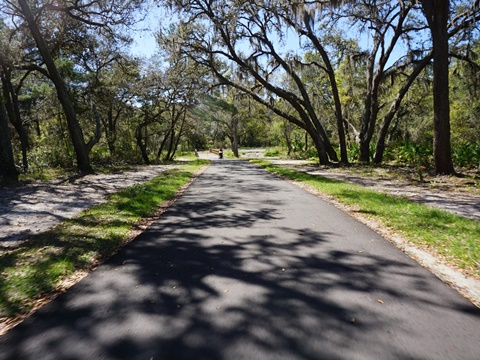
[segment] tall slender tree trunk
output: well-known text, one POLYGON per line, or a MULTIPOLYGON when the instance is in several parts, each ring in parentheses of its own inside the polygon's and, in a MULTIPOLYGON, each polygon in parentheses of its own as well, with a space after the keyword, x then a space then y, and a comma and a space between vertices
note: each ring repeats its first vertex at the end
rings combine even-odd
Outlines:
POLYGON ((18 0, 18 1, 41 56, 48 70, 51 79, 55 86, 58 98, 65 113, 69 131, 76 156, 78 169, 84 173, 89 173, 93 172, 89 158, 89 152, 86 147, 82 130, 79 123, 65 83, 58 70, 36 22, 29 6, 26 0, 18 0))
POLYGON ((232 129, 231 145, 233 153, 236 158, 239 158, 238 143, 239 145, 238 136, 238 125, 239 121, 236 115, 232 116, 232 123, 231 121, 232 127, 231 131, 232 129))
POLYGON ((400 90, 395 100, 391 106, 389 111, 384 118, 383 124, 378 134, 375 154, 374 158, 374 162, 379 164, 383 161, 383 157, 386 145, 386 140, 388 133, 390 125, 392 121, 397 113, 402 101, 404 97, 407 93, 410 87, 421 72, 431 61, 431 57, 429 55, 419 63, 416 66, 400 90))
MULTIPOLYGON (((375 54, 378 54, 375 49, 370 55, 367 62, 367 72, 366 76, 367 90, 364 113, 362 117, 362 124, 359 136, 359 161, 369 163, 370 161, 370 147, 377 121, 379 109, 379 102, 378 95, 381 77, 381 69, 376 69, 375 64, 375 54)), ((375 46, 376 49, 379 45, 378 43, 375 46)))
POLYGON ((14 182, 14 183, 18 181, 18 172, 15 166, 13 153, 8 122, 8 116, 2 100, 0 97, 0 178, 8 182, 14 182))
POLYGON ((290 139, 290 135, 291 131, 287 128, 287 126, 291 126, 291 124, 287 122, 288 123, 284 124, 284 129, 283 134, 286 142, 287 148, 287 154, 288 156, 291 154, 292 150, 292 144, 290 139))
MULTIPOLYGON (((324 62, 329 80, 333 96, 335 108, 335 115, 337 122, 337 130, 339 138, 340 150, 340 162, 344 164, 348 164, 348 158, 344 125, 340 98, 334 69, 331 63, 330 58, 312 28, 310 21, 310 16, 305 16, 304 23, 307 29, 307 33, 305 34, 313 43, 320 54, 324 62)), ((330 145, 328 141, 325 141, 328 154, 333 161, 338 161, 337 155, 335 151, 332 152, 333 148, 329 148, 330 145)))
POLYGON ((168 130, 164 135, 164 137, 158 150, 156 159, 159 160, 167 142, 170 137, 170 130, 168 130))
POLYGON ((3 88, 3 94, 5 102, 5 106, 7 111, 8 116, 18 135, 20 140, 22 155, 23 170, 27 173, 28 167, 28 160, 27 155, 28 143, 28 139, 27 134, 23 125, 18 104, 18 98, 13 87, 11 80, 11 75, 9 69, 3 66, 2 82, 3 88))
POLYGON ((135 133, 136 142, 139 147, 141 152, 142 158, 144 160, 145 164, 149 165, 150 161, 148 155, 146 145, 146 141, 144 141, 143 129, 147 127, 147 122, 143 122, 137 126, 135 133))
POLYGON ((421 0, 424 11, 431 30, 433 47, 433 57, 434 61, 433 65, 434 119, 434 160, 437 174, 455 174, 452 158, 450 135, 450 117, 449 94, 449 63, 448 28, 449 0, 421 0))
POLYGON ((174 160, 175 154, 178 148, 180 141, 180 140, 184 133, 184 128, 186 120, 186 112, 187 111, 183 110, 183 115, 181 124, 180 129, 176 138, 175 143, 173 150, 173 152, 169 160, 172 161, 174 160))

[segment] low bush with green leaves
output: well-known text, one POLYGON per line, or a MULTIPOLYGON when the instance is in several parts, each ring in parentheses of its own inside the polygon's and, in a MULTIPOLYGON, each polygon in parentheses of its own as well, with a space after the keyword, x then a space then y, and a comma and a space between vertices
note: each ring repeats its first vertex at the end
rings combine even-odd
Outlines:
POLYGON ((264 153, 264 156, 267 157, 276 157, 280 156, 281 152, 280 148, 276 147, 272 148, 268 148, 264 153))
POLYGON ((452 157, 455 165, 464 168, 477 168, 480 163, 480 141, 475 142, 464 142, 456 143, 452 144, 452 157))

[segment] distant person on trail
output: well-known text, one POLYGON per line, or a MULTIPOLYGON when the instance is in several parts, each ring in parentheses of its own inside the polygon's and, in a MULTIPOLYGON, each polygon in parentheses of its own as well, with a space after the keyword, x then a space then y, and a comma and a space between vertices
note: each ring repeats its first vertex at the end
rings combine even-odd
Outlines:
POLYGON ((199 154, 196 148, 195 150, 195 154, 196 158, 199 158, 199 154))
POLYGON ((223 159, 223 151, 221 147, 219 150, 218 156, 219 154, 219 159, 223 159))

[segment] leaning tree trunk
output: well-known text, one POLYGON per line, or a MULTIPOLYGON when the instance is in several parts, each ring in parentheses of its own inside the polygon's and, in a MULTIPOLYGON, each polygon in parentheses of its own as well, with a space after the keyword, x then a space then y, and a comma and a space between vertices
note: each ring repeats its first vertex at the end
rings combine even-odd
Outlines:
POLYGON ((158 150, 156 159, 159 160, 164 149, 166 144, 170 137, 170 131, 169 129, 166 133, 165 131, 164 137, 158 150))
POLYGON ((135 136, 138 147, 139 146, 141 153, 142 159, 144 160, 145 164, 149 165, 151 163, 150 162, 147 151, 146 144, 144 141, 143 137, 143 130, 147 125, 148 124, 145 122, 138 125, 135 132, 135 136))
POLYGON ((89 153, 86 147, 82 130, 79 123, 72 103, 69 97, 67 87, 57 68, 49 50, 40 31, 39 27, 35 20, 30 8, 26 0, 18 0, 18 1, 41 56, 48 70, 51 79, 55 86, 58 98, 65 113, 69 131, 76 156, 78 169, 84 173, 91 173, 93 170, 90 164, 89 153))
POLYGON ((319 133, 315 130, 306 129, 313 141, 315 145, 320 164, 323 165, 330 165, 330 160, 329 156, 325 147, 325 144, 319 133))
POLYGON ((434 61, 433 68, 434 126, 434 160, 437 174, 455 174, 452 158, 450 136, 450 117, 449 94, 449 67, 448 27, 449 0, 421 0, 422 5, 432 34, 433 52, 433 57, 434 61))
POLYGON ((428 56, 419 63, 417 65, 409 77, 400 90, 395 100, 391 106, 389 111, 385 117, 384 116, 384 121, 377 138, 376 150, 374 158, 375 163, 379 164, 383 161, 383 157, 386 145, 386 139, 389 131, 390 125, 399 108, 404 97, 407 93, 410 87, 414 81, 423 70, 431 61, 431 57, 428 56))
POLYGON ((174 157, 179 145, 181 137, 183 136, 184 132, 184 128, 186 120, 186 112, 184 109, 183 114, 182 122, 180 128, 180 129, 176 138, 175 143, 173 150, 173 152, 169 160, 172 161, 174 160, 174 157))
POLYGON ((15 166, 13 153, 8 122, 8 117, 3 103, 0 98, 0 178, 8 182, 18 182, 18 172, 15 166))
POLYGON ((13 87, 11 80, 11 75, 9 70, 3 65, 3 77, 2 75, 3 94, 6 108, 8 116, 18 135, 20 140, 22 155, 23 171, 26 172, 28 171, 28 160, 27 156, 28 142, 28 137, 22 122, 19 108, 18 103, 18 98, 13 87))

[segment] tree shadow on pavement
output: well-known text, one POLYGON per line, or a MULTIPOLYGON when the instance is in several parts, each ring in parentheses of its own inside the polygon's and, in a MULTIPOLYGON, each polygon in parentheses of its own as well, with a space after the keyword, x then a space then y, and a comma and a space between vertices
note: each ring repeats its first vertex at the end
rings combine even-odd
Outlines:
POLYGON ((103 266, 5 336, 0 341, 0 359, 38 358, 73 359, 305 359, 385 358, 418 359, 442 354, 445 349, 457 354, 463 344, 447 338, 448 330, 442 330, 443 323, 450 321, 450 315, 461 315, 465 329, 459 329, 459 334, 474 342, 475 333, 468 335, 468 329, 479 324, 478 313, 461 300, 451 301, 443 284, 430 285, 433 275, 417 270, 413 261, 402 261, 367 249, 359 251, 334 244, 341 241, 336 233, 282 225, 281 198, 249 206, 247 198, 242 197, 242 185, 250 192, 276 192, 275 186, 261 185, 256 189, 249 182, 234 184, 239 191, 225 199, 220 199, 214 185, 223 179, 222 174, 204 178, 202 183, 169 210, 161 220, 103 266), (404 316, 410 305, 420 310, 412 322, 404 316), (204 192, 202 198, 208 197, 208 201, 198 201, 198 192, 204 192), (436 350, 424 350, 434 344, 436 350), (273 229, 269 224, 276 222, 278 226, 273 229), (409 284, 408 291, 400 285, 409 284))

